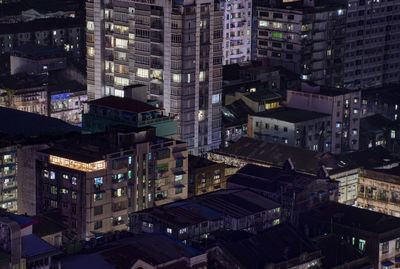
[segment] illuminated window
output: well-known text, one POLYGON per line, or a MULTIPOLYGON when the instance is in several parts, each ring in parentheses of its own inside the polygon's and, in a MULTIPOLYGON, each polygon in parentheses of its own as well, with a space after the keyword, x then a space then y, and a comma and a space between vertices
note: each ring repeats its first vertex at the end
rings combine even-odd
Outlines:
POLYGON ((173 74, 172 77, 173 82, 178 83, 182 82, 181 81, 181 75, 179 74, 173 74))
POLYGON ((282 33, 274 32, 272 34, 273 39, 274 38, 282 38, 283 37, 282 33))
POLYGON ((175 181, 181 181, 183 179, 183 175, 175 175, 175 181))
POLYGON ((391 138, 394 139, 395 139, 396 135, 396 131, 395 130, 391 130, 391 138))
POLYGON ((170 228, 168 228, 166 229, 167 233, 172 234, 172 229, 170 228))
POLYGON ((87 47, 87 53, 89 57, 90 55, 92 58, 95 54, 94 48, 92 47, 87 47))
POLYGON ((268 27, 268 21, 259 20, 261 21, 259 21, 259 26, 262 27, 268 27))
POLYGON ((97 186, 102 186, 103 184, 103 177, 96 177, 98 178, 94 178, 94 184, 97 186))
MULTIPOLYGON (((87 30, 93 31, 94 29, 94 22, 92 21, 87 21, 87 30)), ((54 31, 53 34, 56 35, 56 31, 54 31)))
POLYGON ((216 104, 220 102, 220 94, 214 94, 212 97, 212 104, 216 104))
POLYGON ((199 75, 199 78, 200 82, 206 81, 205 80, 205 71, 201 71, 199 75))
POLYGON ((55 179, 56 177, 55 172, 54 171, 50 171, 50 179, 55 179))
POLYGON ((282 28, 283 24, 282 26, 282 23, 277 22, 273 22, 273 23, 272 27, 278 29, 282 28))
POLYGON ((365 247, 366 241, 362 239, 359 239, 359 249, 360 251, 364 251, 365 249, 365 247))
POLYGON ((138 68, 136 74, 138 77, 147 78, 149 77, 149 71, 148 69, 138 68))
POLYGON ((117 85, 125 86, 129 85, 129 79, 115 76, 114 79, 114 83, 117 85))
POLYGON ((115 47, 125 49, 128 47, 128 40, 127 40, 116 38, 115 41, 115 47))

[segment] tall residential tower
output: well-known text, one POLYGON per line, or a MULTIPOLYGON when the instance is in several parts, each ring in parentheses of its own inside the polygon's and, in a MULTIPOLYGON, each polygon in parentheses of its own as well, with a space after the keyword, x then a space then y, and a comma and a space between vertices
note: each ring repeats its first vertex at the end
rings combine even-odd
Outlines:
POLYGON ((158 105, 165 109, 165 113, 174 115, 178 122, 178 132, 180 139, 186 142, 191 152, 195 154, 202 151, 217 147, 220 143, 221 118, 220 113, 221 102, 222 70, 223 10, 212 0, 185 0, 181 1, 145 0, 88 0, 86 5, 87 17, 87 67, 88 99, 92 100, 108 95, 123 96, 123 88, 128 85, 143 84, 148 86, 148 98, 157 101, 158 105))

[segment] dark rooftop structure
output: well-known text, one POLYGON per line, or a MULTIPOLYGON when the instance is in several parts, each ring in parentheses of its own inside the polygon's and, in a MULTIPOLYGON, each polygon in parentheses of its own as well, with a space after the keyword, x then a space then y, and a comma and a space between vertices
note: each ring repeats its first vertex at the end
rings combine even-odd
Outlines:
MULTIPOLYGON (((228 147, 217 149, 209 153, 212 157, 213 153, 224 156, 237 158, 249 163, 254 163, 279 167, 283 167, 283 164, 290 158, 297 171, 309 173, 317 173, 323 163, 320 160, 323 153, 275 143, 271 143, 246 137, 242 137, 237 142, 233 143, 228 147)), ((218 162, 219 157, 216 157, 218 162)))
POLYGON ((121 110, 127 111, 133 113, 139 113, 158 110, 163 110, 160 108, 158 108, 143 102, 128 98, 124 98, 113 96, 108 96, 106 97, 105 97, 88 102, 89 105, 93 105, 102 107, 106 107, 121 110))
POLYGON ((200 157, 192 155, 189 155, 189 163, 188 165, 189 167, 194 169, 208 166, 213 165, 217 164, 216 163, 209 160, 205 158, 200 157))
POLYGON ((61 120, 41 115, 17 110, 3 107, 0 107, 0 118, 2 119, 2 123, 0 127, 0 132, 17 135, 32 136, 37 136, 41 134, 50 133, 59 133, 80 132, 80 128, 69 124, 61 120))
POLYGON ((289 225, 279 225, 264 232, 242 240, 238 240, 237 242, 221 243, 220 246, 225 253, 229 254, 240 268, 253 269, 265 268, 270 265, 283 266, 279 268, 293 267, 291 266, 301 265, 321 258, 321 254, 318 248, 304 236, 289 225))
POLYGON ((328 202, 324 204, 305 213, 304 212, 304 217, 310 220, 318 219, 319 222, 329 223, 333 222, 342 226, 347 226, 373 233, 382 234, 390 233, 393 230, 400 230, 400 218, 398 218, 384 214, 356 207, 333 202, 328 202))
POLYGON ((371 265, 368 260, 368 257, 352 246, 344 240, 340 238, 334 234, 328 234, 330 235, 325 235, 315 240, 315 244, 321 251, 323 256, 322 261, 322 269, 336 268, 337 267, 342 268, 341 266, 345 265, 350 266, 347 268, 371 268, 371 265))
POLYGON ((247 106, 243 100, 240 99, 227 106, 221 106, 222 119, 225 126, 230 126, 247 123, 248 119, 247 115, 253 113, 253 111, 247 106))
POLYGON ((5 24, 0 24, 0 35, 5 34, 25 33, 30 32, 43 31, 57 29, 65 28, 84 27, 84 20, 72 18, 49 18, 47 19, 38 19, 33 22, 35 23, 29 22, 25 22, 5 24))
MULTIPOLYGON (((70 256, 62 261, 63 268, 70 269, 84 269, 90 264, 91 267, 104 268, 126 269, 130 268, 139 260, 154 266, 160 265, 185 258, 191 258, 202 255, 200 252, 187 246, 168 235, 161 233, 152 233, 148 234, 139 234, 117 241, 111 243, 104 248, 98 250, 91 254, 87 254, 70 256)), ((188 268, 185 262, 180 264, 180 266, 171 268, 188 268)), ((164 265, 160 268, 169 268, 164 265)))
POLYGON ((288 122, 293 123, 307 121, 323 117, 330 116, 327 114, 304 110, 285 107, 281 107, 274 109, 268 110, 254 114, 255 116, 266 117, 288 122))
POLYGON ((65 56, 65 52, 60 48, 45 46, 38 45, 33 43, 28 43, 26 44, 16 48, 11 52, 15 56, 27 58, 32 59, 37 59, 50 58, 63 57, 65 56))

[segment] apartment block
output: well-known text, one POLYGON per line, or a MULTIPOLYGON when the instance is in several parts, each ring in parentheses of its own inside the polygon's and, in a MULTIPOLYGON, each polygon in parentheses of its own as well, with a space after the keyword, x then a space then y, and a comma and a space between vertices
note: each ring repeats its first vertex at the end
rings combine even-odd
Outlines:
POLYGON ((321 85, 325 85, 334 87, 343 86, 343 61, 346 24, 346 6, 336 1, 258 1, 254 7, 256 24, 254 28, 253 42, 256 49, 255 55, 257 59, 266 61, 272 65, 277 65, 282 66, 300 75, 303 80, 312 82, 321 85))
POLYGON ((327 114, 317 112, 288 108, 284 107, 253 114, 248 116, 248 137, 254 138, 271 142, 286 144, 290 146, 299 147, 316 151, 327 151, 329 148, 324 145, 331 143, 330 133, 331 123, 330 124, 331 116, 327 114))
POLYGON ((223 50, 223 64, 225 65, 250 61, 251 57, 251 38, 252 16, 252 1, 248 0, 226 0, 222 2, 222 8, 224 11, 224 17, 223 50))
POLYGON ((90 0, 86 1, 87 33, 87 75, 89 100, 97 99, 106 95, 123 96, 123 87, 135 84, 146 84, 149 99, 157 101, 159 107, 163 107, 166 114, 172 113, 178 121, 178 132, 180 139, 186 142, 190 151, 196 153, 219 146, 221 139, 221 117, 220 113, 222 80, 222 58, 223 24, 224 14, 219 4, 211 0, 177 2, 156 0, 148 1, 111 1, 90 0))
POLYGON ((331 133, 329 134, 332 138, 331 144, 325 144, 326 149, 323 151, 329 151, 333 153, 339 153, 359 149, 360 108, 361 96, 361 91, 349 91, 345 89, 335 88, 325 88, 317 86, 312 86, 302 82, 301 90, 287 90, 287 106, 294 108, 324 113, 331 115, 331 133))
POLYGON ((364 89, 370 87, 374 87, 381 86, 393 83, 399 83, 400 79, 399 73, 400 59, 400 2, 396 1, 370 0, 372 1, 358 0, 348 0, 346 33, 345 44, 345 52, 343 60, 344 64, 344 87, 351 89, 364 89))
POLYGON ((0 24, 0 51, 2 55, 1 58, 2 61, 0 67, 2 72, 6 73, 10 73, 10 61, 9 56, 13 49, 29 43, 33 43, 40 45, 55 47, 63 49, 67 53, 69 58, 76 62, 81 62, 84 54, 84 21, 76 18, 42 18, 37 20, 12 23, 0 24))
POLYGON ((189 187, 188 196, 190 197, 195 195, 199 195, 215 191, 222 189, 226 189, 226 184, 227 178, 225 172, 225 164, 221 163, 216 163, 208 160, 208 159, 196 156, 190 155, 189 158, 189 163, 188 167, 189 171, 189 187))
POLYGON ((187 152, 185 143, 163 138, 155 137, 155 128, 127 129, 122 127, 111 130, 109 134, 101 134, 81 135, 56 144, 52 147, 37 153, 37 207, 39 212, 50 211, 56 209, 61 212, 63 224, 72 232, 76 233, 79 239, 88 239, 107 232, 127 229, 128 217, 129 213, 151 207, 187 198, 187 152))

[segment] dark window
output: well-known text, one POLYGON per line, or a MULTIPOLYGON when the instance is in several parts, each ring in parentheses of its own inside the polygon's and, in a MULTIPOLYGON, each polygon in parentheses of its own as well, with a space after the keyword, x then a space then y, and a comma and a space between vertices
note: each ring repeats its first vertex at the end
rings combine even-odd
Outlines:
POLYGON ((283 18, 283 17, 282 13, 273 13, 273 18, 283 18))
POLYGON ((97 215, 99 215, 103 213, 103 209, 102 206, 97 206, 95 207, 94 208, 94 213, 95 217, 97 215))

